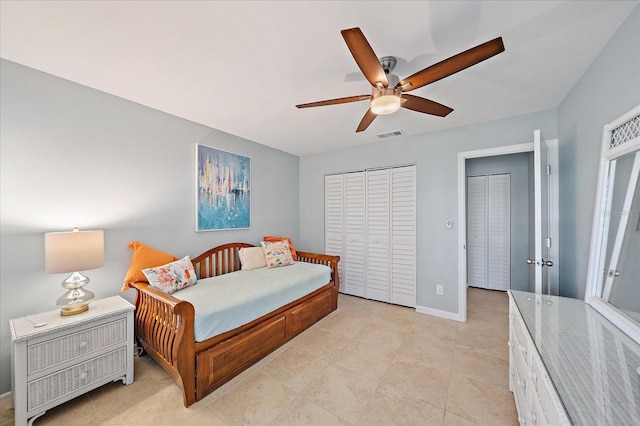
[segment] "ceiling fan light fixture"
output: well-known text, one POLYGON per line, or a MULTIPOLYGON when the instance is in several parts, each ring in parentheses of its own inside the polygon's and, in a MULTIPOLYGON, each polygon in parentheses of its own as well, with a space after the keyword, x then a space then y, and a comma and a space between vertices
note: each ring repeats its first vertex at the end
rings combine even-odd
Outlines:
POLYGON ((401 106, 402 101, 401 94, 401 90, 397 88, 390 89, 386 88, 379 89, 375 88, 372 91, 370 110, 377 115, 384 115, 396 112, 401 106))

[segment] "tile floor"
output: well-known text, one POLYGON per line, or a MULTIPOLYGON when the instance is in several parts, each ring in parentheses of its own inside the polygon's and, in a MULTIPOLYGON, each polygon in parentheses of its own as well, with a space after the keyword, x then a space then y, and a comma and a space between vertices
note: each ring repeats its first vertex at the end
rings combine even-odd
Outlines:
MULTIPOLYGON (((468 322, 462 323, 417 313, 412 309, 341 295, 339 301, 339 309, 213 393, 187 409, 183 407, 181 393, 170 377, 148 357, 135 358, 135 382, 127 387, 120 382, 109 384, 54 409, 35 421, 34 425, 235 425, 248 424, 271 425, 474 425, 517 425, 517 417, 513 396, 508 389, 508 299, 506 293, 470 288, 468 292, 468 322)), ((1 425, 13 425, 13 411, 9 402, 0 408, 1 425)))

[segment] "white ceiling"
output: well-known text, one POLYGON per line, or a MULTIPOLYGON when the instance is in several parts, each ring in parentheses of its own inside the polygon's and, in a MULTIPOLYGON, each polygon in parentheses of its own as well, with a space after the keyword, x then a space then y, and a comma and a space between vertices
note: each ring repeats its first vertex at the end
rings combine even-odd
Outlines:
POLYGON ((618 1, 253 1, 0 1, 0 57, 296 155, 305 155, 375 142, 379 133, 401 130, 408 136, 557 107, 639 1, 618 1), (496 37, 503 36, 505 52, 464 71, 412 92, 452 107, 454 111, 443 119, 403 109, 392 115, 378 117, 366 131, 358 134, 354 131, 368 107, 367 101, 297 110, 295 104, 370 93, 370 84, 363 78, 339 31, 350 27, 360 27, 378 56, 393 55, 399 59, 395 72, 401 79, 441 60, 496 37))

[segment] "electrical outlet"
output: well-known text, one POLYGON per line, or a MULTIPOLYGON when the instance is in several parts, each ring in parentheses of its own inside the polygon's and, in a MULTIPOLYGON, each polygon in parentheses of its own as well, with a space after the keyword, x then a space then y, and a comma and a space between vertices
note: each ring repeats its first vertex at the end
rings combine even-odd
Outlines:
POLYGON ((439 295, 443 295, 443 285, 437 285, 436 288, 436 294, 439 295))

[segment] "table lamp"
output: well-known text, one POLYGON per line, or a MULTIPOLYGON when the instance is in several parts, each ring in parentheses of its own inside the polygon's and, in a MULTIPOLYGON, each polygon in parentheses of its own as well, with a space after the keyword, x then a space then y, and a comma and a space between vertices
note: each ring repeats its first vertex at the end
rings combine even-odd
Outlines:
POLYGON ((45 252, 46 272, 51 274, 60 273, 72 273, 61 284, 68 291, 58 299, 57 305, 61 310, 61 316, 75 315, 87 311, 90 303, 94 297, 93 293, 83 288, 89 283, 90 279, 79 272, 104 266, 104 234, 103 230, 84 231, 74 228, 72 232, 57 232, 45 233, 45 252))

